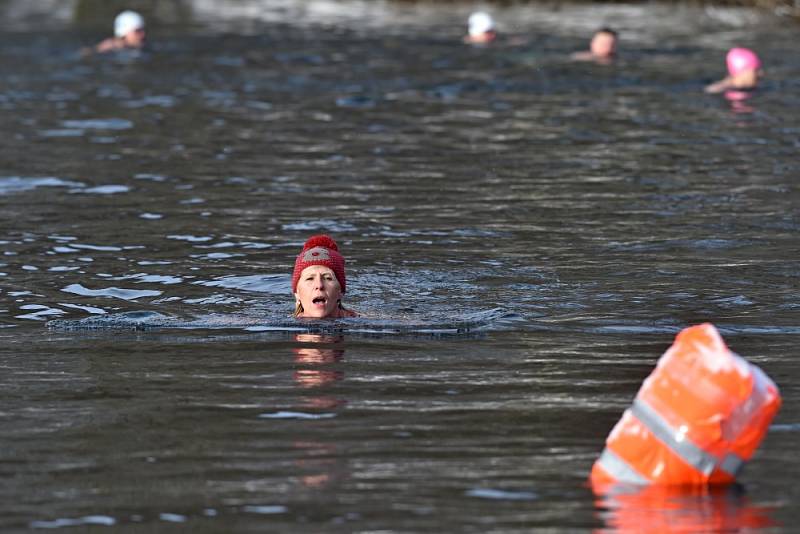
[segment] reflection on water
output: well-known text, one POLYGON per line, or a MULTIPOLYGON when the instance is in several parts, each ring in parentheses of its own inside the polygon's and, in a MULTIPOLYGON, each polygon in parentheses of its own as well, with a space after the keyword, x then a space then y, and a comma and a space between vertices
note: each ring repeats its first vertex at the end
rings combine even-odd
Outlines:
POLYGON ((781 525, 770 517, 774 507, 754 505, 744 493, 741 487, 725 488, 699 488, 649 487, 640 488, 630 487, 624 488, 618 487, 599 495, 596 501, 599 515, 606 525, 605 532, 645 532, 678 533, 733 532, 744 530, 773 528, 781 525))
POLYGON ((730 104, 732 110, 736 113, 752 113, 757 110, 748 102, 753 95, 753 91, 743 91, 729 90, 724 93, 724 97, 730 104))
MULTIPOLYGON (((312 346, 303 346, 292 348, 298 368, 294 374, 295 383, 302 388, 322 388, 344 378, 343 372, 338 370, 321 368, 328 364, 334 364, 341 361, 344 354, 343 337, 326 336, 314 334, 297 334, 295 340, 304 344, 321 344, 319 348, 312 346)), ((307 398, 306 406, 316 408, 334 408, 344 403, 341 399, 315 395, 307 398)), ((317 393, 316 389, 311 393, 317 393)))
MULTIPOLYGON (((345 353, 342 337, 327 336, 312 334, 297 334, 294 339, 302 346, 297 346, 292 349, 297 367, 294 373, 294 380, 297 386, 305 390, 298 406, 299 410, 331 410, 342 407, 347 402, 343 399, 325 394, 326 388, 336 382, 344 379, 344 372, 339 370, 320 368, 341 362, 345 353)), ((334 442, 322 442, 294 441, 293 446, 300 453, 295 463, 298 471, 298 479, 303 486, 312 489, 319 489, 325 487, 347 475, 347 465, 338 452, 339 446, 334 442)))

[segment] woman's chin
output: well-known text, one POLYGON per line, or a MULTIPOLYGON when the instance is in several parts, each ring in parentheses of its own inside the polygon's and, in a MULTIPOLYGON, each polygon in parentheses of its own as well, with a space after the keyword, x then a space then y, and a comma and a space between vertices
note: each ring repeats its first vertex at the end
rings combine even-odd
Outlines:
POLYGON ((336 310, 328 310, 325 308, 321 308, 311 307, 311 309, 305 309, 300 317, 307 318, 314 318, 318 319, 327 318, 332 318, 336 316, 336 310))

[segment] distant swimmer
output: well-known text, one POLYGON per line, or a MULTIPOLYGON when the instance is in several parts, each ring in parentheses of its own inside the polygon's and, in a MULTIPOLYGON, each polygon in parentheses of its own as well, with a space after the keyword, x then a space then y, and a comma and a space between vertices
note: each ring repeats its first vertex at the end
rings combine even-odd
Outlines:
POLYGON ((344 257, 339 252, 337 243, 327 235, 315 235, 308 239, 296 259, 292 277, 292 291, 296 299, 295 318, 333 318, 356 317, 357 313, 344 307, 341 302, 346 290, 345 263, 344 257))
POLYGON ((485 12, 474 12, 469 16, 468 23, 468 33, 464 38, 464 42, 472 44, 484 44, 489 43, 495 40, 497 36, 495 24, 491 16, 485 12))
POLYGON ((114 37, 106 39, 91 48, 85 48, 81 51, 83 55, 89 55, 93 53, 103 53, 127 49, 141 49, 145 44, 146 40, 145 23, 144 19, 140 14, 130 10, 126 10, 117 15, 114 22, 114 37))
POLYGON ((731 90, 738 91, 745 91, 753 89, 757 86, 759 78, 762 74, 761 67, 761 62, 756 53, 749 49, 745 48, 731 48, 727 54, 726 61, 729 75, 726 77, 705 87, 705 93, 719 93, 731 90))
POLYGON ((618 35, 615 30, 608 28, 603 28, 595 32, 590 42, 590 50, 573 53, 571 57, 575 60, 584 61, 594 61, 602 63, 607 63, 614 59, 617 53, 618 35))

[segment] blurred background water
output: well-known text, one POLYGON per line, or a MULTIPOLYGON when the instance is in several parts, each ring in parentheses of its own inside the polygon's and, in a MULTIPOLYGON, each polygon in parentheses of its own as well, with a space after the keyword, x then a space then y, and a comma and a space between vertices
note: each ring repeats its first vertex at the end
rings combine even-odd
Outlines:
POLYGON ((146 4, 150 51, 80 59, 78 50, 107 36, 119 3, 1 2, 0 76, 0 313, 2 530, 98 526, 132 533, 190 527, 192 531, 519 532, 539 529, 621 531, 650 527, 659 531, 791 531, 797 521, 794 452, 800 443, 795 357, 798 335, 800 85, 797 23, 759 11, 650 4, 495 7, 501 39, 489 48, 461 44, 470 3, 192 1, 146 4), (761 366, 780 385, 785 405, 738 489, 697 495, 632 494, 596 499, 584 483, 606 435, 679 328, 713 320, 734 350, 761 366), (285 329, 293 303, 288 286, 294 258, 306 237, 321 230, 336 237, 348 262, 348 303, 368 317, 345 332, 322 334, 285 329), (768 73, 761 88, 745 103, 702 94, 703 85, 724 75, 724 53, 734 44, 757 49, 768 73), (569 53, 586 47, 592 30, 604 24, 621 31, 621 56, 612 66, 570 62, 569 53), (124 328, 78 331, 46 328, 46 320, 90 320, 115 326, 114 317, 135 312, 147 320, 164 316, 182 329, 124 328))

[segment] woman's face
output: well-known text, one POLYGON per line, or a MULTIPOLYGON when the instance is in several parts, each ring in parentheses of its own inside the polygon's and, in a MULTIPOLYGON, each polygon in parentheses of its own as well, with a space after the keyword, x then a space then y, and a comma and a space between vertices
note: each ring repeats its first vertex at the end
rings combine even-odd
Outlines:
POLYGON ((301 317, 319 318, 336 317, 338 313, 338 308, 342 295, 340 285, 333 270, 323 265, 314 265, 306 268, 302 271, 296 288, 295 297, 303 305, 303 312, 301 317))
POLYGON ((616 53, 617 38, 613 34, 606 32, 599 32, 591 39, 590 48, 593 55, 600 58, 609 58, 616 53))

